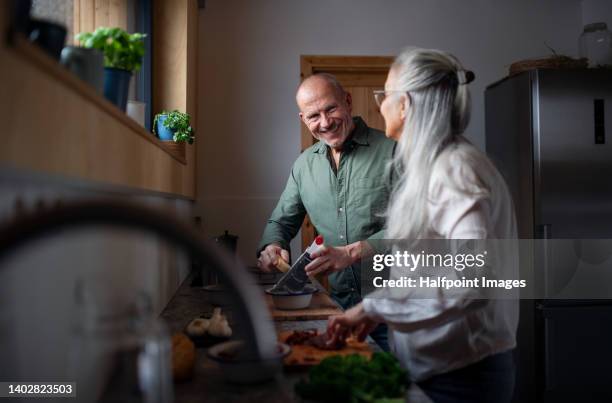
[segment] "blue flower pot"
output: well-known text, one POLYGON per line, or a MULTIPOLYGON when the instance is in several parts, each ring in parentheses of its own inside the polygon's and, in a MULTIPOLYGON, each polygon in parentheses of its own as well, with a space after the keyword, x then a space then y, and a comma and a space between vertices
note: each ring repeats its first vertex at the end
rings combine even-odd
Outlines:
POLYGON ((126 70, 106 67, 104 70, 104 97, 114 104, 120 109, 125 112, 126 111, 130 80, 132 75, 132 72, 126 70))
POLYGON ((173 141, 174 133, 175 132, 170 129, 166 128, 163 123, 167 119, 167 115, 160 115, 158 118, 157 123, 157 127, 156 129, 158 138, 163 141, 173 141))

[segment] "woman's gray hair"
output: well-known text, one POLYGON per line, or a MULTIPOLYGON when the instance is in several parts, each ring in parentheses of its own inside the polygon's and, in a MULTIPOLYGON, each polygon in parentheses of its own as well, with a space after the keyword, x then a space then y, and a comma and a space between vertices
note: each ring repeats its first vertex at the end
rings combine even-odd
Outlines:
MULTIPOLYGON (((470 96, 467 84, 474 79, 474 73, 465 70, 455 57, 443 51, 417 48, 409 48, 402 52, 396 59, 391 68, 395 78, 394 87, 389 89, 406 93, 407 113, 392 165, 397 179, 387 212, 387 238, 392 239, 414 240, 428 236, 429 220, 427 213, 430 180, 434 166, 445 150, 455 147, 457 143, 467 141, 461 135, 468 125, 470 117, 470 96)), ((449 183, 456 187, 461 185, 449 183)))

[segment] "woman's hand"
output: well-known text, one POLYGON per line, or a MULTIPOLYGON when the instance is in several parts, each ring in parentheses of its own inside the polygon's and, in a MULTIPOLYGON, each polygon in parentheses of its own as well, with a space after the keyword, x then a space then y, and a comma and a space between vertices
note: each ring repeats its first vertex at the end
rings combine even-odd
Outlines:
POLYGON ((329 340, 329 344, 335 344, 338 340, 345 341, 350 335, 354 335, 358 341, 362 341, 375 329, 379 322, 369 318, 363 308, 363 306, 361 303, 348 310, 341 315, 333 316, 328 320, 327 331, 330 338, 329 340))

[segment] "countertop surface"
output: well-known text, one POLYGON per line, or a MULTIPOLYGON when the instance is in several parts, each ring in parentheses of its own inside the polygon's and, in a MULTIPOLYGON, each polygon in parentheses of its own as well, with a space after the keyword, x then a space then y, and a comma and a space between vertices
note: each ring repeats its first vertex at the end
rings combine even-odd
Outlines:
MULTIPOLYGON (((206 348, 196 348, 196 361, 192 380, 174 384, 175 399, 176 403, 201 402, 271 402, 296 402, 303 401, 294 393, 294 385, 307 374, 304 372, 282 372, 275 379, 252 385, 239 385, 226 382, 216 364, 206 356, 206 348)), ((227 299, 231 293, 227 291, 208 291, 201 287, 191 287, 192 276, 188 276, 160 316, 167 324, 171 333, 180 332, 194 318, 212 313, 213 306, 226 304, 227 299)), ((325 329, 326 320, 314 320, 312 321, 289 321, 275 322, 276 331, 284 330, 325 329)), ((432 403, 416 385, 411 385, 407 395, 407 401, 413 403, 432 403)), ((371 339, 367 341, 372 344, 374 351, 379 350, 377 345, 371 339)), ((232 321, 230 313, 228 321, 232 321)))

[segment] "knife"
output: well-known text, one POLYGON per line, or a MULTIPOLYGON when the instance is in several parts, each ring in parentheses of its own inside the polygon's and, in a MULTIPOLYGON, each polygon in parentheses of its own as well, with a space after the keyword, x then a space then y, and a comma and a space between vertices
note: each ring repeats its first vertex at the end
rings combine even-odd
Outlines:
POLYGON ((324 238, 320 235, 315 238, 315 239, 311 245, 307 248, 291 267, 270 290, 271 293, 277 292, 300 293, 308 282, 310 279, 318 290, 324 290, 324 288, 315 278, 309 278, 305 271, 305 267, 312 261, 311 254, 323 248, 324 246, 324 238))

